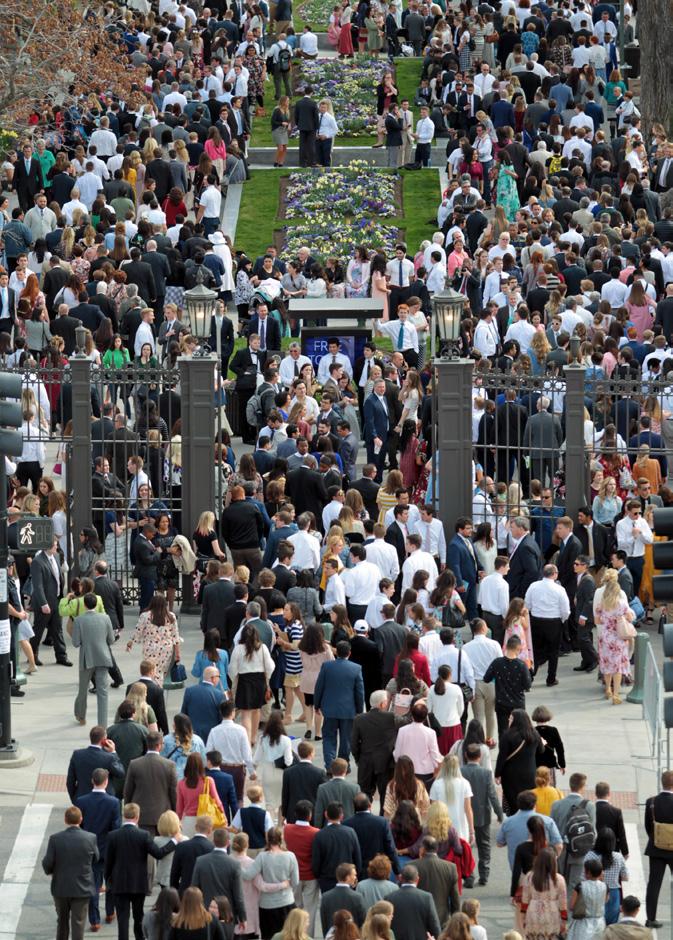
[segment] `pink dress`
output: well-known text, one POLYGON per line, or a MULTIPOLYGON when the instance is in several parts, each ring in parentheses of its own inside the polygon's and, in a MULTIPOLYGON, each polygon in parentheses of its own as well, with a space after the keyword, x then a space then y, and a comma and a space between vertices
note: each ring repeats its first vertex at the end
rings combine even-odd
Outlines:
POLYGON ((518 658, 524 662, 528 668, 533 668, 533 648, 530 628, 525 626, 523 622, 514 621, 505 631, 503 645, 503 654, 505 653, 506 643, 511 636, 517 636, 520 640, 521 646, 518 658))
POLYGON ((382 298, 384 306, 381 317, 382 322, 388 321, 389 317, 388 310, 388 291, 384 289, 387 285, 385 275, 378 272, 373 272, 371 280, 371 298, 382 298))
POLYGON ((619 674, 626 675, 630 674, 630 645, 628 641, 620 638, 617 632, 617 621, 628 613, 630 609, 624 597, 618 607, 609 611, 605 611, 599 606, 596 611, 596 620, 602 626, 598 642, 599 666, 600 672, 604 675, 614 675, 619 674))
POLYGON ((627 301, 625 305, 629 313, 629 317, 637 331, 637 341, 642 343, 644 331, 652 329, 653 319, 653 309, 656 305, 651 301, 643 306, 637 306, 627 301))

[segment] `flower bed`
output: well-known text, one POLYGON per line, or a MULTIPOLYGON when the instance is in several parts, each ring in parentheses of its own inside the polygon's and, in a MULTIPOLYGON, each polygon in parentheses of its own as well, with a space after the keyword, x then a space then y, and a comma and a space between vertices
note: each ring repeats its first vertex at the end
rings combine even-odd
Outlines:
POLYGON ((313 24, 321 29, 326 30, 329 20, 334 8, 334 4, 333 0, 308 0, 299 6, 298 14, 305 23, 313 24))
POLYGON ((401 212, 399 193, 401 189, 399 174, 379 170, 370 166, 362 160, 346 168, 323 171, 319 170, 290 174, 285 195, 285 215, 288 220, 284 230, 284 249, 292 255, 303 245, 309 245, 312 254, 322 258, 333 256, 345 260, 350 257, 354 248, 361 244, 391 252, 399 236, 398 227, 381 220, 398 216, 401 212))
POLYGON ((365 56, 359 56, 352 60, 326 59, 302 60, 296 78, 295 86, 297 94, 302 94, 307 85, 312 86, 316 100, 326 97, 331 98, 335 118, 340 130, 340 135, 352 138, 370 136, 376 132, 376 98, 375 89, 385 71, 390 71, 390 64, 365 56))
POLYGON ((325 172, 318 170, 292 174, 289 178, 285 195, 285 216, 289 218, 304 215, 312 215, 316 212, 328 212, 341 216, 351 216, 370 215, 380 217, 392 217, 398 214, 398 200, 396 190, 399 183, 399 174, 375 172, 363 161, 354 161, 346 168, 325 172))

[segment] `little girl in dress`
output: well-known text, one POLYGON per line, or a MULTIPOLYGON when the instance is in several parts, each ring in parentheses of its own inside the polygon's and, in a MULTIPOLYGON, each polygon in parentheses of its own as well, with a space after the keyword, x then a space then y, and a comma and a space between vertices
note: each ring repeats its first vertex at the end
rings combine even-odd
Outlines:
POLYGON ((510 603, 504 622, 505 628, 503 643, 503 654, 508 640, 512 636, 516 636, 520 639, 521 647, 518 656, 532 672, 533 668, 533 647, 531 635, 528 611, 522 598, 514 598, 510 603))

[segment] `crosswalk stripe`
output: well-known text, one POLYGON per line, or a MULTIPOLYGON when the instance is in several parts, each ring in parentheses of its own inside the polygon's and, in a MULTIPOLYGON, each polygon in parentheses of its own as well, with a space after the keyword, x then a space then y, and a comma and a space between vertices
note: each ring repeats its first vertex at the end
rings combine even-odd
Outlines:
POLYGON ((11 940, 15 937, 30 882, 34 872, 53 806, 49 804, 31 804, 25 808, 20 825, 4 875, 4 879, 0 887, 0 910, 2 914, 0 921, 0 940, 11 940))

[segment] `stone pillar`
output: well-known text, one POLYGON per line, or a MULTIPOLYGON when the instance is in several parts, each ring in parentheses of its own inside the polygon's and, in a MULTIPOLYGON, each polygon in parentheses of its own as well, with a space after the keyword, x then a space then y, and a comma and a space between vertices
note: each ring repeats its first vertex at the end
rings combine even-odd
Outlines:
POLYGON ((91 405, 91 360, 73 357, 70 361, 72 396, 72 413, 73 433, 67 477, 67 485, 73 496, 70 515, 74 557, 70 562, 71 572, 79 574, 77 558, 78 535, 84 526, 92 526, 92 460, 91 427, 92 418, 91 405))
POLYGON ((585 367, 576 365, 565 366, 566 391, 565 404, 565 433, 566 447, 565 462, 566 514, 576 521, 578 509, 587 504, 589 492, 588 487, 588 464, 584 439, 584 397, 585 367))
MULTIPOLYGON (((181 509, 183 534, 189 539, 195 529, 200 514, 204 511, 213 509, 214 503, 214 371, 216 360, 212 357, 195 358, 179 357, 178 362, 180 373, 182 436, 182 504, 181 509)), ((183 591, 181 611, 185 613, 199 611, 193 596, 192 581, 191 577, 183 577, 183 591)))
POLYGON ((471 516, 473 487, 472 470, 472 387, 474 362, 470 359, 437 359, 434 363, 437 398, 436 427, 438 462, 436 487, 439 499, 438 516, 443 523, 447 540, 452 537, 456 519, 460 516, 471 516))

